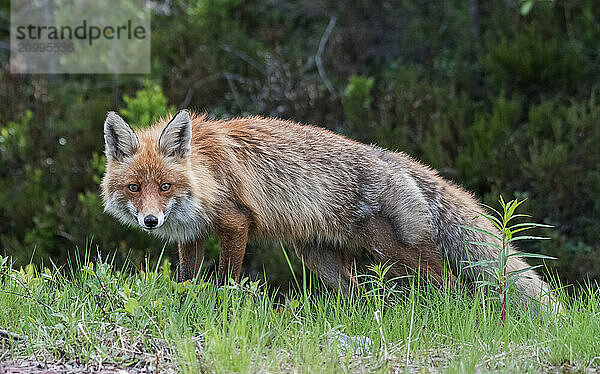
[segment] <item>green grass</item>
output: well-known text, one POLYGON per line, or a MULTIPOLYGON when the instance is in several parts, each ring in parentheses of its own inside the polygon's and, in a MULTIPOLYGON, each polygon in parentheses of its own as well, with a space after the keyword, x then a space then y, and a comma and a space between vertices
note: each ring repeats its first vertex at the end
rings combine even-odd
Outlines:
POLYGON ((133 272, 126 269, 116 270, 108 263, 93 263, 88 261, 60 269, 29 266, 25 269, 13 269, 9 260, 5 259, 0 271, 0 328, 19 335, 19 340, 0 339, 0 362, 17 362, 24 359, 48 362, 73 361, 95 367, 147 368, 153 370, 157 364, 160 372, 176 371, 187 372, 388 372, 393 370, 427 372, 473 372, 477 371, 542 372, 565 368, 583 372, 600 367, 600 300, 598 288, 586 287, 569 301, 563 293, 564 313, 559 316, 511 307, 503 324, 498 303, 479 290, 473 292, 411 280, 401 287, 379 282, 375 276, 363 281, 350 296, 327 291, 312 278, 313 287, 302 287, 309 276, 298 275, 299 290, 282 296, 256 282, 244 281, 242 285, 218 288, 212 279, 178 284, 167 263, 133 272), (372 340, 371 346, 342 348, 337 343, 350 337, 372 340))

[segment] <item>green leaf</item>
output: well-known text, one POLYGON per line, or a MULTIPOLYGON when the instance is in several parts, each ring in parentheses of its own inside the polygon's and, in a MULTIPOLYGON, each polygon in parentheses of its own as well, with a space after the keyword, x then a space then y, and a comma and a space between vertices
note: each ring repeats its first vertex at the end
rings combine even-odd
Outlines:
POLYGON ((522 15, 524 16, 528 15, 532 8, 534 0, 526 0, 522 5, 520 10, 522 15))
POLYGON ((499 250, 500 250, 503 248, 499 245, 494 243, 484 242, 478 242, 472 241, 474 242, 470 242, 471 244, 476 245, 487 246, 495 248, 499 250))
POLYGON ((515 283, 522 277, 513 277, 515 278, 508 279, 508 280, 505 285, 504 284, 505 289, 510 289, 513 285, 517 284, 515 283))
POLYGON ((534 265, 536 266, 531 266, 527 267, 517 270, 512 271, 508 273, 507 278, 515 277, 519 278, 524 277, 519 275, 523 273, 541 267, 541 265, 534 265))
POLYGON ((177 283, 177 293, 179 294, 183 294, 187 289, 190 284, 190 282, 189 280, 185 280, 187 281, 177 283))
POLYGON ((508 229, 511 233, 513 235, 519 232, 528 230, 534 228, 532 227, 520 227, 522 228, 514 229, 510 228, 508 229))
POLYGON ((129 298, 125 304, 124 308, 129 314, 133 315, 138 308, 139 310, 139 303, 137 299, 133 298, 129 298))
POLYGON ((467 226, 459 225, 460 228, 466 229, 471 231, 480 232, 485 234, 490 235, 497 239, 497 240, 501 240, 501 238, 497 235, 486 230, 475 227, 471 227, 467 226))
POLYGON ((91 276, 95 276, 95 272, 89 268, 88 267, 84 267, 83 270, 86 273, 91 276))
POLYGON ((514 217, 524 216, 528 216, 527 215, 521 214, 514 215, 515 210, 522 204, 525 202, 525 199, 520 201, 517 199, 516 199, 510 203, 512 204, 508 210, 508 216, 509 220, 514 217))
POLYGON ((522 218, 520 217, 527 218, 531 218, 531 216, 526 214, 511 214, 506 221, 507 222, 508 222, 515 218, 522 218))
POLYGON ((550 256, 549 256, 541 254, 531 253, 523 252, 525 253, 520 253, 516 252, 518 253, 513 253, 509 255, 509 257, 516 256, 527 258, 533 258, 542 259, 555 260, 558 258, 550 256))
POLYGON ((497 285, 497 284, 488 280, 481 280, 476 282, 481 286, 485 286, 496 287, 497 285))
POLYGON ((502 214, 497 210, 491 206, 490 206, 486 204, 482 204, 485 208, 493 212, 499 216, 500 217, 502 217, 502 214))
POLYGON ((507 275, 507 281, 505 285, 506 288, 510 288, 513 285, 520 279, 528 279, 529 277, 520 274, 541 267, 541 265, 536 265, 538 266, 532 266, 515 271, 511 272, 507 275))
POLYGON ((512 242, 520 240, 549 240, 552 238, 547 237, 529 236, 518 236, 520 237, 516 237, 509 240, 509 242, 512 242))
POLYGON ((467 269, 475 267, 480 267, 480 266, 484 267, 488 267, 496 263, 498 261, 494 260, 481 260, 479 261, 473 262, 463 267, 463 269, 467 269))
POLYGON ((498 267, 499 273, 500 275, 504 273, 504 270, 506 266, 506 261, 507 257, 505 251, 506 250, 500 250, 498 254, 498 267))
POLYGON ((481 216, 487 219, 491 222, 500 230, 502 230, 502 222, 497 218, 493 216, 486 214, 482 213, 481 216))
POLYGON ((504 200, 502 195, 500 195, 499 200, 500 203, 504 210, 506 210, 506 204, 504 200))
POLYGON ((520 223, 510 226, 510 229, 521 227, 525 227, 525 226, 529 228, 537 227, 544 228, 552 228, 555 226, 544 224, 535 223, 531 223, 527 222, 529 223, 520 223))

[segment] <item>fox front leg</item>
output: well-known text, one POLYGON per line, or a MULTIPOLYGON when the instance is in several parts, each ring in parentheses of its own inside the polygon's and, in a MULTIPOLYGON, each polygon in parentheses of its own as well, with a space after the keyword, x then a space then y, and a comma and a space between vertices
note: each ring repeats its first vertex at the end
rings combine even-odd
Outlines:
POLYGON ((220 249, 218 271, 219 285, 225 285, 230 275, 235 281, 239 281, 240 274, 247 243, 250 222, 246 214, 234 208, 225 210, 220 220, 217 231, 220 241, 220 249))
POLYGON ((189 242, 178 241, 179 263, 180 277, 181 281, 190 280, 194 278, 198 273, 204 257, 204 249, 203 240, 200 239, 189 242))

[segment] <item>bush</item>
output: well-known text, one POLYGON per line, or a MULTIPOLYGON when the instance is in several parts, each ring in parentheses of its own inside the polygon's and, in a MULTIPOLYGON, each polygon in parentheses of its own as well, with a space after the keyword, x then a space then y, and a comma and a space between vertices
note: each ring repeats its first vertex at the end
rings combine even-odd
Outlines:
POLYGON ((470 122, 472 114, 472 104, 465 95, 457 96, 450 86, 436 83, 424 77, 420 69, 396 63, 374 78, 352 77, 345 90, 344 111, 351 136, 365 142, 374 142, 387 148, 402 150, 443 171, 450 176, 454 176, 454 162, 463 141, 465 129, 470 122))
MULTIPOLYGON (((442 175, 463 184, 489 204, 500 194, 510 199, 528 197, 526 209, 557 228, 557 238, 546 252, 559 256, 556 265, 571 281, 595 274, 584 260, 598 252, 600 241, 597 225, 599 214, 598 106, 595 91, 600 71, 600 14, 597 0, 538 2, 525 17, 520 14, 518 2, 429 2, 410 0, 400 3, 369 1, 288 2, 223 0, 153 2, 152 79, 143 82, 139 76, 62 76, 12 75, 7 71, 8 53, 0 48, 0 105, 0 245, 1 250, 26 263, 35 247, 36 258, 51 257, 59 264, 67 257, 67 251, 89 245, 89 237, 103 249, 117 249, 120 258, 130 255, 138 262, 146 252, 159 252, 164 245, 141 232, 125 228, 102 212, 97 187, 104 168, 102 126, 106 112, 124 104, 121 113, 135 126, 144 126, 178 106, 209 112, 212 117, 224 118, 250 114, 270 115, 325 126, 357 139, 404 151, 439 170, 442 175), (320 53, 323 72, 318 70, 314 60, 332 16, 337 20, 320 53), (333 86, 325 88, 323 73, 333 86)), ((268 246, 249 249, 247 263, 253 273, 271 258, 268 246)), ((9 20, 9 3, 0 8, 0 19, 9 20)), ((216 242, 213 238, 209 253, 216 259, 216 242)), ((8 43, 8 32, 0 33, 8 43)))
POLYGON ((149 80, 145 80, 143 88, 137 91, 135 97, 124 95, 123 99, 126 105, 120 112, 132 127, 146 127, 154 123, 168 114, 174 112, 175 108, 172 106, 167 106, 167 100, 163 93, 161 86, 149 80))
POLYGON ((522 111, 522 104, 520 99, 516 98, 508 100, 502 95, 494 101, 491 112, 480 112, 476 113, 474 121, 466 130, 466 139, 464 147, 456 159, 460 181, 469 189, 478 191, 480 195, 489 196, 489 200, 494 201, 499 194, 498 189, 510 174, 510 166, 515 164, 513 158, 514 152, 514 139, 513 134, 519 123, 522 111))
POLYGON ((494 42, 487 53, 482 57, 482 65, 485 71, 489 76, 493 85, 511 94, 517 92, 533 97, 548 96, 553 95, 559 92, 567 94, 576 93, 580 87, 584 72, 585 61, 575 51, 568 42, 563 41, 556 37, 545 37, 538 28, 530 26, 515 31, 508 37, 502 37, 499 43, 494 42))
POLYGON ((521 184, 517 187, 530 191, 531 195, 541 197, 533 201, 537 215, 543 216, 560 228, 561 232, 571 238, 577 238, 585 243, 600 243, 600 230, 597 219, 600 215, 600 156, 600 126, 600 103, 598 99, 598 92, 594 92, 585 102, 568 105, 561 105, 551 101, 532 107, 529 112, 528 121, 522 141, 524 173, 528 176, 526 184, 521 184))

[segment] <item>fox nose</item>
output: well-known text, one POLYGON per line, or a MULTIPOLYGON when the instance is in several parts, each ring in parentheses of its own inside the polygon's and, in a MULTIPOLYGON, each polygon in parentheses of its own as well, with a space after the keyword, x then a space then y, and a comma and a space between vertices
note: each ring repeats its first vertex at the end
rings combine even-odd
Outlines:
POLYGON ((151 228, 156 227, 159 221, 157 217, 153 215, 149 214, 151 215, 147 215, 144 219, 144 224, 149 228, 151 228))

